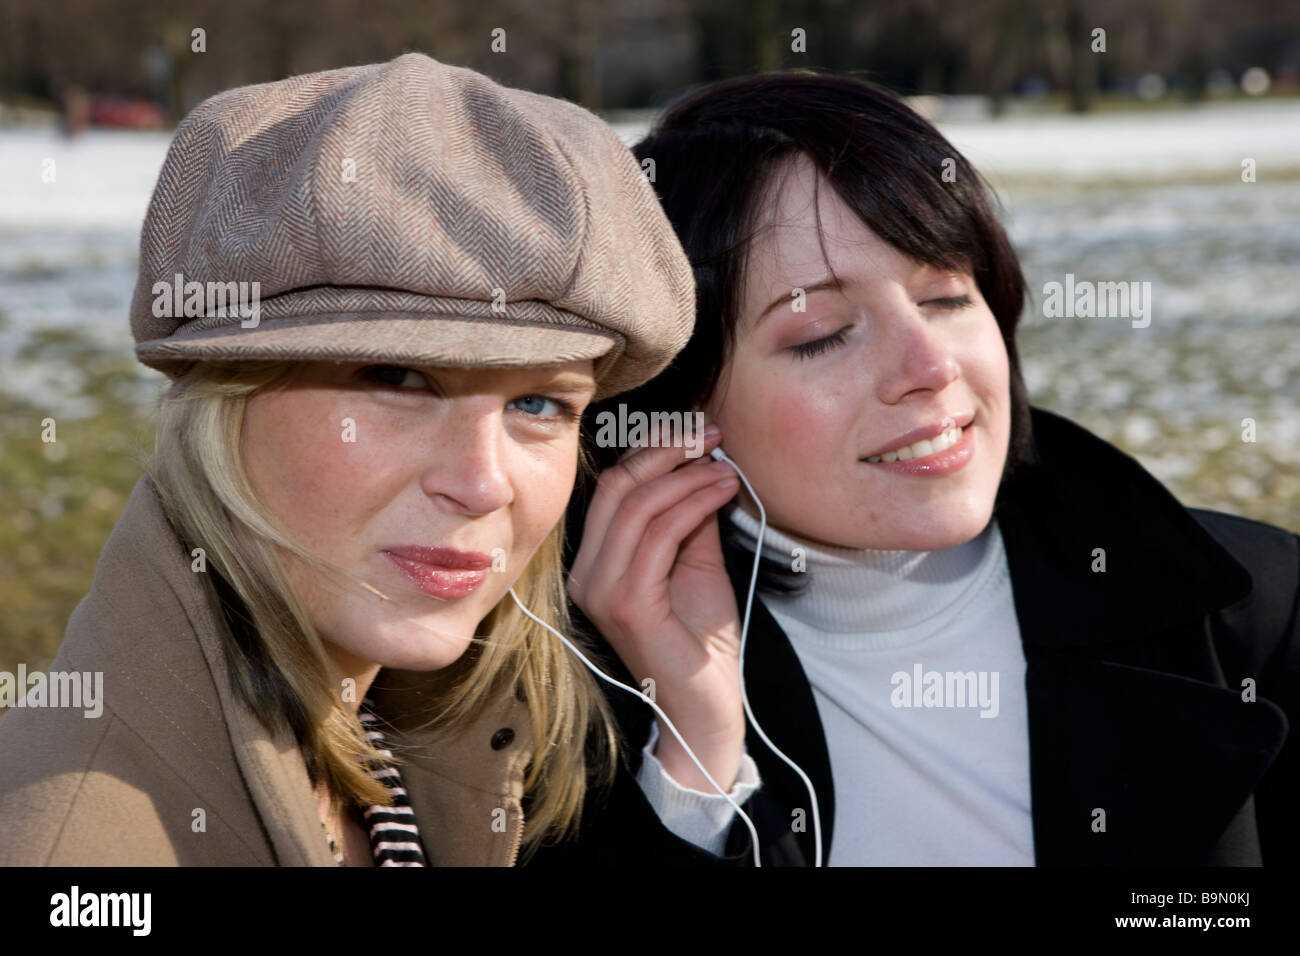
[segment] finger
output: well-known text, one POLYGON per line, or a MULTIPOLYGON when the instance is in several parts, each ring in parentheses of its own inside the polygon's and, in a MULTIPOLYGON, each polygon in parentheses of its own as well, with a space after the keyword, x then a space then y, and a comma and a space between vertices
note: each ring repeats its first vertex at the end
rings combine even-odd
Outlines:
MULTIPOLYGON (((641 485, 667 474, 685 464, 701 461, 699 457, 690 457, 690 448, 669 446, 656 448, 636 448, 617 463, 601 472, 584 523, 582 545, 590 538, 598 542, 603 541, 609 524, 625 496, 641 485)), ((702 446, 698 446, 705 455, 720 443, 720 433, 715 426, 707 426, 702 435, 702 446)), ((575 558, 574 571, 579 567, 575 558)))
POLYGON ((661 514, 679 507, 684 500, 696 491, 726 477, 730 467, 709 459, 701 459, 686 467, 673 471, 635 489, 622 498, 618 511, 607 525, 603 538, 585 537, 581 547, 588 551, 581 565, 576 561, 570 578, 577 578, 569 592, 581 606, 583 601, 600 606, 604 594, 608 593, 623 576, 647 532, 648 525, 661 514))
POLYGON ((696 556, 709 547, 710 540, 720 559, 721 550, 715 522, 709 520, 735 493, 740 483, 733 472, 731 477, 712 482, 691 494, 677 506, 660 514, 651 521, 641 545, 629 565, 625 578, 633 588, 667 579, 688 548, 696 552, 696 556), (711 537, 700 538, 699 531, 710 526, 715 529, 711 537))
POLYGON ((730 467, 710 459, 702 459, 689 466, 678 469, 630 491, 623 498, 619 508, 608 524, 602 541, 599 559, 602 571, 608 568, 611 573, 623 574, 639 547, 651 522, 663 513, 674 509, 697 490, 728 476, 730 467))

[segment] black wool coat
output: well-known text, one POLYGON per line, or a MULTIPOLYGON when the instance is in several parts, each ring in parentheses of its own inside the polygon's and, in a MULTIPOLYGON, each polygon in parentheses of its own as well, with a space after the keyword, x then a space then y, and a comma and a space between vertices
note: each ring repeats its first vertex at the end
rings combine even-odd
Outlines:
MULTIPOLYGON (((1031 416, 1038 461, 1005 480, 994 511, 1004 541, 1025 657, 1034 849, 1037 865, 1288 865, 1300 850, 1300 749, 1290 728, 1300 716, 1300 536, 1281 528, 1219 512, 1185 508, 1131 456, 1061 416, 1033 407, 1031 416), (1106 571, 1092 572, 1095 548, 1105 548, 1106 571), (1105 831, 1094 828, 1095 808, 1105 809, 1105 831)), ((604 684, 614 706, 629 750, 612 791, 589 799, 579 839, 541 850, 531 865, 745 865, 753 861, 748 831, 738 818, 730 829, 725 856, 718 858, 664 829, 634 779, 654 712, 626 693, 604 684)), ((817 791, 823 830, 823 863, 829 858, 836 822, 832 768, 813 693, 790 642, 758 596, 752 614, 745 667, 750 704, 772 741, 808 774, 817 791)), ((814 846, 810 811, 802 831, 792 828, 795 809, 808 809, 807 789, 749 728, 746 744, 764 783, 744 806, 758 828, 762 865, 812 865, 814 846)), ((742 613, 753 557, 728 544, 724 555, 742 613)), ((607 672, 629 683, 631 677, 597 636, 607 672)), ((583 514, 576 508, 569 530, 580 531, 583 514)))

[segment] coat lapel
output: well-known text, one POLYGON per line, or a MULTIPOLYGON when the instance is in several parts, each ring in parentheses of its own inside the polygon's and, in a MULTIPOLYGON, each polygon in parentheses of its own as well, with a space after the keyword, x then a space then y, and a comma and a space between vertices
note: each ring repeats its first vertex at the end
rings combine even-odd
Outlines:
POLYGON ((1008 479, 996 511, 1005 545, 1026 660, 1035 848, 1038 864, 1212 863, 1215 845, 1242 808, 1285 739, 1285 715, 1270 701, 1243 702, 1240 690, 1225 686, 1206 618, 1248 597, 1253 584, 1247 571, 1134 459, 1062 417, 1034 408, 1032 425, 1041 462, 1008 479))
MULTIPOLYGON (((150 744, 156 755, 183 776, 194 796, 195 808, 226 822, 236 833, 244 833, 250 852, 262 862, 286 865, 332 865, 301 754, 289 731, 270 733, 233 692, 214 610, 186 551, 167 521, 153 484, 146 476, 138 482, 102 554, 91 592, 74 613, 64 639, 68 654, 105 669, 106 699, 114 715, 150 744), (213 738, 214 727, 228 739, 213 738)), ((203 862, 204 838, 186 833, 176 841, 180 862, 203 862)))

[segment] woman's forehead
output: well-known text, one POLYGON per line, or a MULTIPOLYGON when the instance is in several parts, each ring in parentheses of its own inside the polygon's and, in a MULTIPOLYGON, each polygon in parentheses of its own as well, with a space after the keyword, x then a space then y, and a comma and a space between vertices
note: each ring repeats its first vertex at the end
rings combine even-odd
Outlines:
POLYGON ((791 297, 795 289, 842 289, 885 279, 907 281, 932 276, 945 277, 959 270, 918 261, 881 238, 839 194, 806 154, 799 153, 782 162, 766 183, 754 216, 755 227, 746 255, 740 292, 742 315, 751 320, 780 296, 791 297))
POLYGON ((778 295, 790 296, 794 290, 845 285, 914 271, 919 265, 881 238, 824 183, 817 208, 812 207, 810 191, 791 200, 788 193, 771 212, 766 226, 755 233, 746 257, 742 288, 742 308, 746 315, 761 309, 778 295))

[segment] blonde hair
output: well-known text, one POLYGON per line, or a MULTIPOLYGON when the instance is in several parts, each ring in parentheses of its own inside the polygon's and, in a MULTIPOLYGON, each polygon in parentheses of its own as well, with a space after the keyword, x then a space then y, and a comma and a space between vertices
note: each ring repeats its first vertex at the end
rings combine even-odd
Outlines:
MULTIPOLYGON (((390 804, 387 788, 366 771, 382 760, 366 739, 357 718, 335 692, 322 639, 290 584, 278 549, 292 553, 329 575, 348 574, 294 541, 251 487, 239 452, 246 402, 254 393, 277 386, 297 365, 281 361, 228 365, 200 361, 175 381, 160 399, 154 455, 142 462, 157 488, 169 519, 188 545, 201 543, 213 574, 202 576, 229 627, 222 633, 236 691, 268 727, 287 724, 299 740, 312 782, 325 784, 334 802, 390 804)), ((521 851, 526 859, 540 847, 575 833, 590 781, 607 787, 614 779, 617 742, 611 710, 592 676, 551 633, 522 613, 508 594, 483 619, 468 651, 440 677, 430 676, 440 710, 430 723, 450 733, 518 686, 527 702, 535 747, 524 785, 531 803, 521 851)), ((562 558, 563 520, 548 535, 513 587, 523 604, 562 633, 571 633, 564 586, 562 558)), ((580 467, 585 478, 591 467, 585 447, 580 447, 580 467)))

